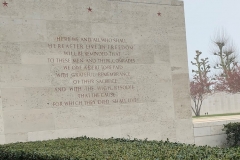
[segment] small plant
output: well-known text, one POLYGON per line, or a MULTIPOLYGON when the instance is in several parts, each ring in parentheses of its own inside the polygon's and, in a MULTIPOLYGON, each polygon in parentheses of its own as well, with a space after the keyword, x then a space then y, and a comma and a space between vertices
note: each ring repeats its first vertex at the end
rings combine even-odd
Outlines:
POLYGON ((224 125, 223 131, 225 131, 227 135, 227 144, 233 147, 235 147, 240 146, 240 123, 238 122, 234 122, 236 123, 229 123, 224 125))

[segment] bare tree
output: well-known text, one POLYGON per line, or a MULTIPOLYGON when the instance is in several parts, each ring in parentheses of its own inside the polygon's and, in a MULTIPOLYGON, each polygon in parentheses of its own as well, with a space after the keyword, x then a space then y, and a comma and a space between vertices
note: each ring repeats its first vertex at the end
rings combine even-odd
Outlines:
POLYGON ((216 83, 215 86, 215 90, 218 91, 224 91, 222 90, 229 91, 234 90, 236 89, 232 87, 235 85, 231 85, 234 75, 237 75, 238 71, 237 73, 238 65, 239 63, 237 59, 237 55, 236 50, 232 42, 231 44, 228 36, 227 37, 224 31, 222 31, 218 33, 214 39, 214 43, 217 47, 213 54, 217 57, 217 62, 214 67, 214 69, 216 69, 220 70, 220 74, 216 75, 215 76, 216 83))
POLYGON ((197 50, 195 58, 194 57, 195 62, 192 62, 191 60, 192 65, 196 66, 197 68, 196 70, 192 70, 192 71, 194 74, 193 80, 190 83, 190 96, 194 103, 194 106, 191 106, 191 107, 193 111, 196 116, 200 116, 200 114, 202 103, 204 99, 207 94, 211 93, 211 87, 210 87, 212 84, 211 79, 208 75, 208 74, 210 71, 210 65, 207 63, 209 63, 208 58, 200 59, 200 55, 203 53, 197 50))

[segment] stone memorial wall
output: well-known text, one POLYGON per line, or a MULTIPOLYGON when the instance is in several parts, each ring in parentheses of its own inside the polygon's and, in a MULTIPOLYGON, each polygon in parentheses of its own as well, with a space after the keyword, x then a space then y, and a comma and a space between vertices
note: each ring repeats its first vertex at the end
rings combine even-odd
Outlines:
POLYGON ((144 138, 162 140, 178 141, 188 143, 194 143, 190 104, 185 27, 183 3, 173 0, 50 0, 39 0, 35 1, 23 0, 6 0, 0 10, 0 92, 1 96, 0 103, 0 143, 7 143, 54 139, 56 138, 85 136, 104 138, 114 137, 118 138, 144 138))
MULTIPOLYGON (((240 113, 240 106, 239 108, 240 100, 240 94, 232 94, 224 92, 219 92, 211 95, 206 96, 202 103, 201 110, 200 114, 203 115, 207 114, 208 115, 220 114, 235 113, 240 113)), ((194 102, 192 100, 191 102, 192 106, 194 106, 194 102)), ((192 112, 192 115, 195 116, 194 112, 192 112)))

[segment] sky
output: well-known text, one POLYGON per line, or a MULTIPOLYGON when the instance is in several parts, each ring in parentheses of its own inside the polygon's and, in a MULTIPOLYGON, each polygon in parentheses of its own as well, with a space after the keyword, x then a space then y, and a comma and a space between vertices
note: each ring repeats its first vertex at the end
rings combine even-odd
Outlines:
MULTIPOLYGON (((216 56, 213 56, 212 52, 214 48, 212 41, 218 32, 222 32, 223 31, 229 36, 229 40, 233 43, 237 50, 237 54, 239 55, 239 61, 240 59, 240 0, 183 0, 184 2, 185 17, 187 42, 188 60, 190 79, 192 76, 192 69, 195 69, 190 62, 193 61, 197 50, 202 51, 202 58, 209 57, 209 59, 211 66, 217 61, 216 56)), ((213 72, 218 73, 212 69, 212 74, 213 72)))

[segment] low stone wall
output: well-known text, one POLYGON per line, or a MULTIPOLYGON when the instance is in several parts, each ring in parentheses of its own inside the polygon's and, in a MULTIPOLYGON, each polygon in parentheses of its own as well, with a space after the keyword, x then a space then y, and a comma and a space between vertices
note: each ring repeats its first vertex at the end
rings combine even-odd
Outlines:
MULTIPOLYGON (((224 147, 227 141, 226 140, 226 134, 222 131, 224 123, 225 124, 227 124, 231 122, 240 122, 240 115, 235 115, 237 116, 225 116, 221 117, 203 118, 194 118, 193 120, 194 132, 194 136, 195 144, 199 146, 210 145, 208 146, 216 147, 214 146, 224 147)), ((46 139, 54 139, 58 138, 60 134, 62 134, 67 131, 65 130, 58 130, 60 131, 45 132, 33 133, 35 132, 30 133, 29 136, 30 137, 29 141, 34 141, 46 139)), ((81 135, 75 135, 74 133, 75 129, 66 134, 70 137, 76 137, 81 135)), ((0 144, 5 144, 5 137, 0 135, 0 144)), ((95 137, 96 132, 90 131, 91 135, 89 136, 95 137)), ((22 139, 21 142, 27 142, 27 140, 22 139)), ((9 143, 11 143, 10 140, 9 143)), ((22 135, 17 135, 20 136, 22 135)))
POLYGON ((225 124, 227 124, 231 122, 240 122, 240 117, 239 115, 237 116, 229 116, 221 117, 203 118, 194 118, 193 120, 194 130, 195 144, 199 146, 208 145, 213 147, 217 146, 222 147, 226 146, 226 135, 223 130, 222 132, 223 126, 225 124))

